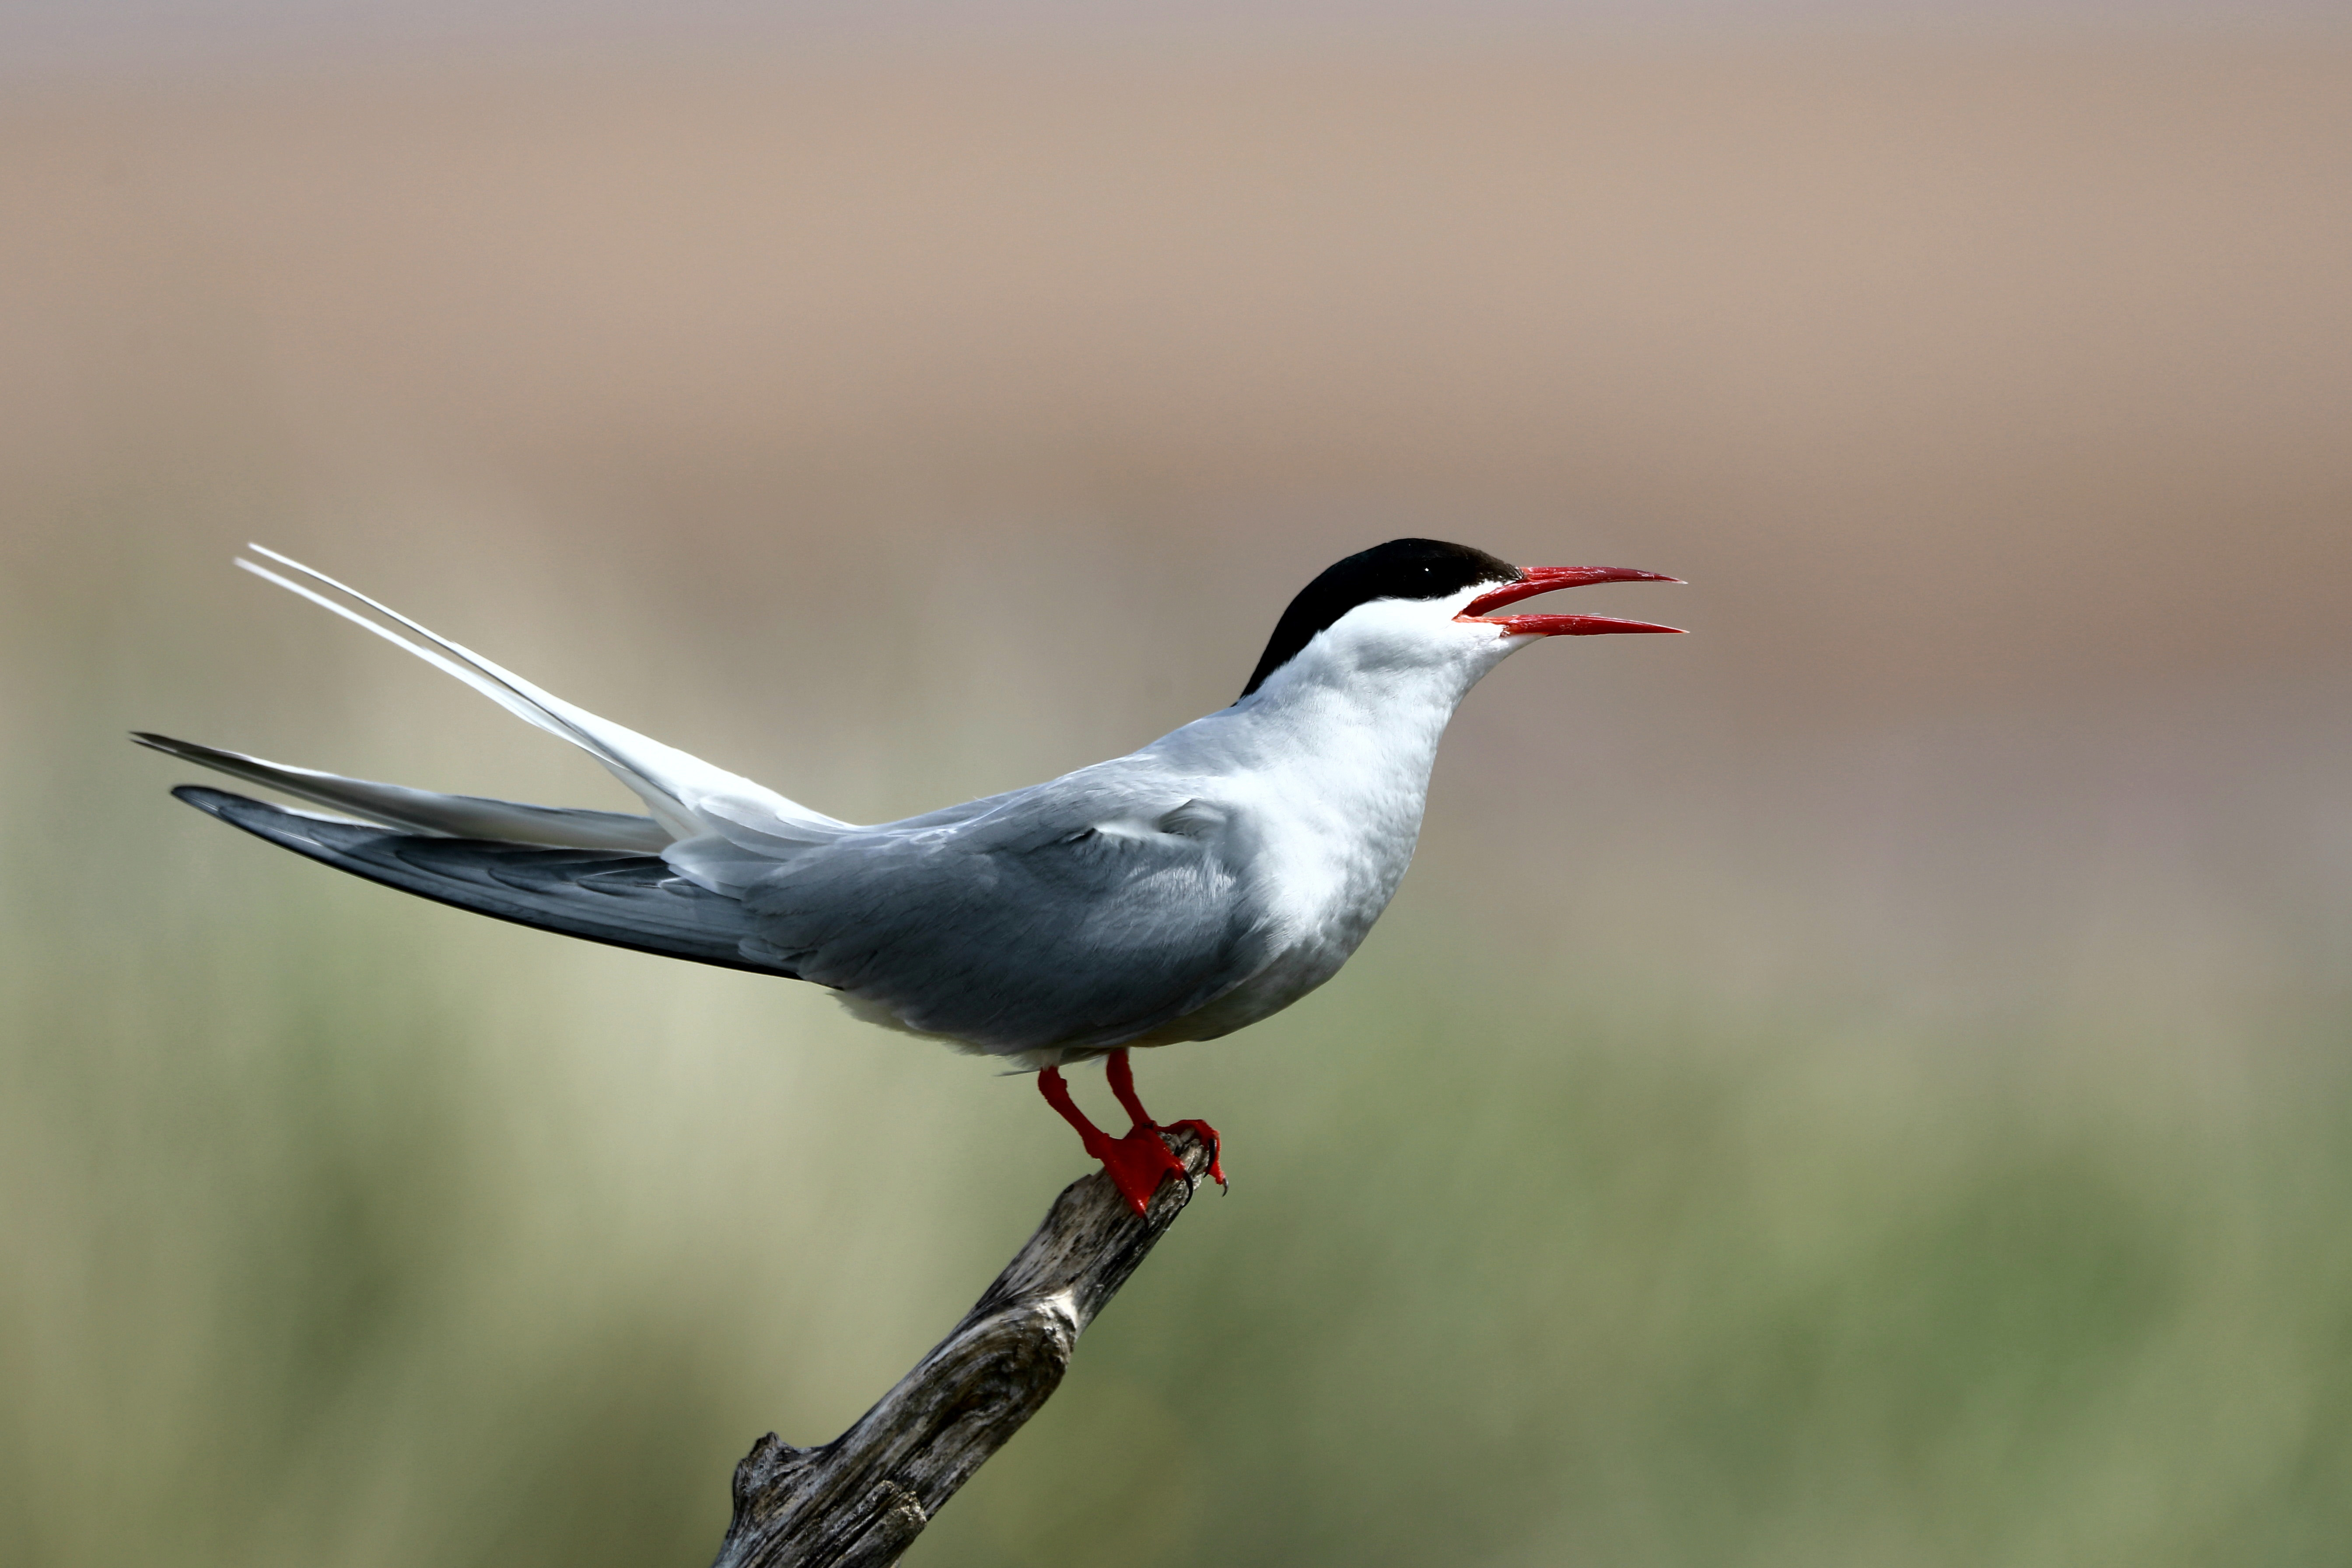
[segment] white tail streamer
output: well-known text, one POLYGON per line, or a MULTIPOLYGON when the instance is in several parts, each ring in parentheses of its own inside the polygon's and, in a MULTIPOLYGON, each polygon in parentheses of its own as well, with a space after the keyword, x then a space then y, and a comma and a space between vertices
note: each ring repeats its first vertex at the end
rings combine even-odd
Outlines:
POLYGON ((470 686, 517 716, 587 751, 641 798, 675 845, 716 836, 756 858, 825 842, 853 828, 756 784, 564 701, 364 594, 277 552, 255 544, 255 552, 356 603, 414 635, 414 638, 307 584, 241 557, 236 564, 366 629, 470 686))

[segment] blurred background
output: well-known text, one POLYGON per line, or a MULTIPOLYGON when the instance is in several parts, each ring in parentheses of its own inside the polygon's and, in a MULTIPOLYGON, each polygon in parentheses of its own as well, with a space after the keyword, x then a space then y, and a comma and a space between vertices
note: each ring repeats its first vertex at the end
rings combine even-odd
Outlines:
POLYGON ((1085 1161, 1026 1079, 851 1022, 819 991, 562 941, 396 896, 266 847, 169 800, 192 772, 122 740, 136 726, 365 777, 562 804, 627 805, 598 769, 410 658, 229 568, 254 538, 346 578, 572 699, 842 816, 877 821, 1033 781, 1134 746, 1234 697, 1288 595, 1337 556, 1408 531, 1464 540, 1526 563, 1637 565, 1692 585, 1591 590, 1575 604, 1698 632, 1538 647, 1474 692, 1446 742, 1416 870, 1353 965, 1265 1026, 1141 1062, 1150 1103, 1224 1130, 1234 1191, 1200 1202, 1086 1339, 1066 1387, 914 1549, 925 1568, 1177 1563, 1757 1565, 2339 1563, 2352 1541, 2352 29, 2322 7, 1339 6, 735 9, 25 2, 0 28, 0 1558, 17 1565, 699 1564, 718 1544, 730 1467, 760 1433, 832 1437, 948 1329, 1085 1161))

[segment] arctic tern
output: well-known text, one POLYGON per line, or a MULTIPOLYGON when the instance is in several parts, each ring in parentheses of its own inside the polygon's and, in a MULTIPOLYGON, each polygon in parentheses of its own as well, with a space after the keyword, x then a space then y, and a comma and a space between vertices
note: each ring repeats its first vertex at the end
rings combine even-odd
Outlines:
POLYGON ((863 1017, 1037 1071, 1042 1089, 1139 1215, 1162 1177, 1183 1171, 1134 1092, 1129 1049, 1216 1037, 1265 1018, 1333 976, 1395 893, 1414 847, 1441 733, 1472 685, 1512 653, 1543 637, 1680 630, 1612 616, 1493 613, 1535 595, 1591 584, 1680 580, 1618 567, 1519 567, 1469 546, 1402 538, 1345 558, 1318 575, 1288 605, 1238 700, 1133 752, 1034 786, 874 826, 847 824, 565 702, 362 594, 268 549, 237 564, 382 636, 596 758, 645 803, 648 816, 540 806, 341 777, 142 732, 141 743, 339 813, 321 816, 190 784, 176 796, 248 832, 346 871, 457 907, 591 941, 820 984, 863 1017), (1118 1139, 1097 1129, 1072 1102, 1059 1068, 1098 1057, 1133 1127, 1118 1139))

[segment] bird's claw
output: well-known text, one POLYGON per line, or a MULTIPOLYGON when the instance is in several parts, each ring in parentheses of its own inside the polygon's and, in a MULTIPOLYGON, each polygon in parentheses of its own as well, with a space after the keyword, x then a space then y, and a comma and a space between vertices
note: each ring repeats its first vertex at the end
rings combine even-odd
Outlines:
POLYGON ((1170 1125, 1167 1130, 1185 1129, 1191 1131, 1203 1142, 1210 1152, 1210 1162, 1207 1175, 1218 1184, 1222 1191, 1229 1191, 1227 1181, 1222 1167, 1222 1138, 1213 1126, 1199 1119, 1188 1119, 1170 1125))

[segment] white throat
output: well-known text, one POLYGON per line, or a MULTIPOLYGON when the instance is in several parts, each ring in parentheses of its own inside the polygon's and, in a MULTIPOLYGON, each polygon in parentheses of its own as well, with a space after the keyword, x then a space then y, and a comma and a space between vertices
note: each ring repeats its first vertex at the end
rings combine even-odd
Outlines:
POLYGON ((1436 600, 1381 600, 1358 605, 1318 635, 1249 695, 1229 709, 1170 735, 1162 746, 1203 729, 1222 747, 1253 753, 1244 765, 1306 768, 1345 793, 1354 793, 1349 779, 1393 787, 1401 772, 1418 778, 1415 793, 1424 790, 1438 742, 1455 709, 1478 679, 1533 637, 1511 636, 1495 623, 1457 619, 1460 611, 1483 590, 1475 587, 1436 600))

